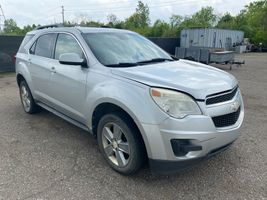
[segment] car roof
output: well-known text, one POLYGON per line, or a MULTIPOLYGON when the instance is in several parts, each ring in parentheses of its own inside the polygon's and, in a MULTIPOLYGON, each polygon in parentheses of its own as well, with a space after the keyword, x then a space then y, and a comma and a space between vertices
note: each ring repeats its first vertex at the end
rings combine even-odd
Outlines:
POLYGON ((61 32, 59 31, 66 32, 76 32, 77 34, 77 31, 81 33, 115 33, 113 32, 120 33, 133 33, 132 31, 121 29, 98 27, 81 27, 77 26, 75 27, 60 27, 46 28, 34 30, 27 33, 28 34, 46 33, 47 32, 61 32))

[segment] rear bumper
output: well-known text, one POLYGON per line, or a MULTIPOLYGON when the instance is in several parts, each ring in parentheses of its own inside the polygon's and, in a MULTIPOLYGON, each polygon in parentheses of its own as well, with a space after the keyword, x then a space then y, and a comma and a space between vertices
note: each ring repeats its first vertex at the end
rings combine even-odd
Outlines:
POLYGON ((175 161, 163 160, 149 159, 149 162, 150 168, 152 172, 153 173, 161 175, 167 175, 176 173, 180 172, 189 168, 191 168, 204 161, 219 153, 224 151, 228 149, 233 143, 234 142, 232 142, 228 144, 218 148, 212 151, 205 156, 201 157, 194 158, 192 159, 175 161))

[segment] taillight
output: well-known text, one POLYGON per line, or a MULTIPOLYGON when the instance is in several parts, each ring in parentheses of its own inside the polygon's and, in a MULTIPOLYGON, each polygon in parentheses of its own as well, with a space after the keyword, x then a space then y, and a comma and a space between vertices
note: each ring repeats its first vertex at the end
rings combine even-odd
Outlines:
POLYGON ((15 65, 16 62, 16 54, 13 55, 13 61, 15 65))

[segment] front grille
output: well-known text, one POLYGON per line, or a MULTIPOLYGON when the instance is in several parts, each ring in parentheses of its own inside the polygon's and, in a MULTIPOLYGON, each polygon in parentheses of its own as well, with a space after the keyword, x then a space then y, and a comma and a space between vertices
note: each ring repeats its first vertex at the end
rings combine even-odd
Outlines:
POLYGON ((231 91, 227 92, 223 92, 223 94, 219 95, 220 94, 210 95, 208 96, 206 100, 206 105, 209 105, 222 102, 228 101, 232 99, 233 99, 234 95, 235 96, 238 89, 238 87, 237 87, 231 91), (208 97, 210 96, 212 97, 208 97), (213 97, 211 96, 215 96, 213 97))
POLYGON ((236 123, 239 117, 241 108, 239 107, 237 111, 229 114, 213 117, 212 116, 213 123, 214 121, 215 126, 221 128, 221 127, 225 127, 233 125, 236 123))

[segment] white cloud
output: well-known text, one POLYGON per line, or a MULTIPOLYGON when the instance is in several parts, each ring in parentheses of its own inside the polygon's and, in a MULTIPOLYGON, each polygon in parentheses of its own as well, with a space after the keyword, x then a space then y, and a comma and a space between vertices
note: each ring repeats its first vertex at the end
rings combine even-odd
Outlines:
MULTIPOLYGON (((92 20, 105 21, 108 14, 114 13, 120 19, 124 19, 130 16, 135 10, 137 4, 137 0, 84 0, 75 1, 69 0, 63 0, 59 1, 51 0, 44 0, 40 1, 30 0, 6 0, 1 4, 7 18, 12 18, 16 20, 19 26, 23 26, 29 24, 48 24, 57 22, 58 23, 62 21, 61 13, 61 5, 65 5, 65 19, 71 21, 79 21, 80 16, 85 16, 92 20)), ((143 0, 144 3, 147 3, 150 8, 150 13, 151 21, 153 22, 157 19, 161 19, 167 21, 172 14, 186 15, 190 15, 199 10, 201 7, 210 6, 214 7, 215 11, 219 13, 229 12, 236 15, 244 6, 246 4, 254 0, 240 0, 236 1, 230 0, 152 0, 143 0)))

